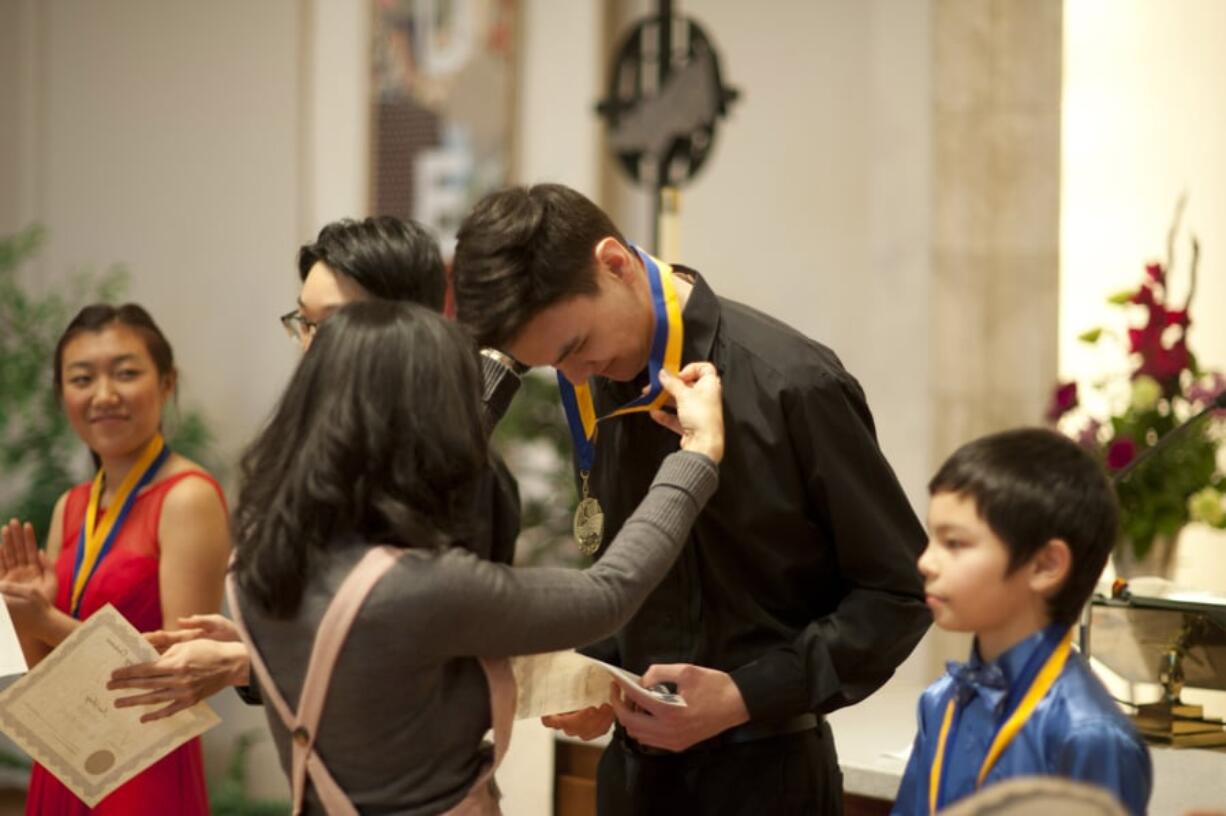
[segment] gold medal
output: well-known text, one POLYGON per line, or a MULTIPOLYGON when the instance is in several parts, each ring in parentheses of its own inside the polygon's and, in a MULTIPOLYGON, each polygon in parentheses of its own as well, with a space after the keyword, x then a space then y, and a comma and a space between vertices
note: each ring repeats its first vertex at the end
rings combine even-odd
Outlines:
POLYGON ((597 499, 589 495, 588 480, 589 474, 585 471, 580 473, 582 481, 582 497, 576 509, 573 524, 573 532, 580 551, 590 557, 597 553, 602 542, 604 515, 597 499))

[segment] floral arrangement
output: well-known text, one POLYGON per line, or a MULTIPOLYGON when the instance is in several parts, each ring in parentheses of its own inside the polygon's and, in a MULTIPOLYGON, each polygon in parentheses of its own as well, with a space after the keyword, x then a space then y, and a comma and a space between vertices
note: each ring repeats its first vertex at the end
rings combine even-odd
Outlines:
POLYGON ((1101 326, 1082 333, 1078 339, 1093 346, 1112 341, 1124 353, 1125 367, 1091 384, 1095 404, 1106 406, 1107 416, 1100 418, 1083 405, 1077 381, 1061 383, 1056 386, 1046 418, 1096 455, 1115 479, 1121 510, 1121 546, 1130 542, 1136 560, 1146 557, 1158 536, 1172 538, 1191 520, 1226 529, 1226 474, 1219 465, 1218 451, 1223 442, 1221 410, 1213 412, 1128 473, 1121 473, 1165 436, 1205 410, 1226 387, 1226 376, 1200 367, 1187 342, 1200 246, 1193 236, 1188 294, 1181 306, 1172 306, 1168 282, 1173 263, 1173 252, 1182 204, 1181 200, 1169 237, 1166 263, 1149 262, 1139 287, 1112 296, 1107 301, 1127 314, 1127 338, 1101 326))

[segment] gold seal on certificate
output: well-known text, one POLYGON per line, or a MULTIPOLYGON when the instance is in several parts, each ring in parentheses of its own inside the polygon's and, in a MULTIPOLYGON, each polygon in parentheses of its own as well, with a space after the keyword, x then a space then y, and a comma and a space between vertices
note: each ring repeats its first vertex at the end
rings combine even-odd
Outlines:
POLYGON ((599 549, 602 539, 604 519, 603 512, 597 500, 589 496, 585 496, 579 503, 575 513, 573 524, 573 532, 579 548, 585 555, 592 556, 596 554, 599 549))

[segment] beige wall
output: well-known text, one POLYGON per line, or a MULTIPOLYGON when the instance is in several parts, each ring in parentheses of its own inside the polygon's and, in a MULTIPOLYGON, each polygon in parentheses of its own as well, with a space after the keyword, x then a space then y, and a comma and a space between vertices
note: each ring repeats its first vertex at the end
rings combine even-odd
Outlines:
MULTIPOLYGON (((1066 0, 1061 265, 1059 348, 1061 375, 1088 380, 1092 374, 1123 368, 1123 359, 1097 352, 1077 342, 1076 334, 1097 324, 1121 328, 1118 310, 1105 306, 1106 295, 1138 285, 1145 262, 1165 258, 1167 233, 1178 196, 1189 197, 1171 279, 1173 297, 1181 301, 1187 290, 1188 233, 1200 239, 1201 259, 1188 342, 1203 366, 1226 371, 1226 322, 1220 318, 1226 299, 1226 98, 1222 93, 1222 78, 1226 76, 1226 5, 1216 0, 1177 0, 1166 4, 1141 0, 1066 0)), ((1226 593, 1226 533, 1192 525, 1183 534, 1177 562, 1176 581, 1226 593)))
POLYGON ((275 398, 295 354, 275 321, 294 302, 293 250, 300 237, 298 66, 302 13, 296 2, 191 4, 133 1, 116 3, 51 2, 28 5, 37 34, 28 107, 20 112, 21 127, 33 130, 35 147, 28 167, 33 189, 18 204, 17 222, 42 221, 49 239, 35 270, 50 281, 71 271, 122 262, 131 270, 130 297, 148 306, 175 345, 181 372, 181 405, 202 407, 228 461, 253 432, 275 398))
MULTIPOLYGON (((929 464, 927 436, 928 404, 927 315, 931 184, 929 3, 880 0, 860 3, 783 1, 765 5, 725 0, 694 0, 680 5, 704 27, 721 57, 724 82, 743 91, 717 132, 715 149, 699 177, 681 192, 680 260, 701 270, 719 293, 758 307, 832 347, 865 388, 878 425, 880 441, 914 503, 920 507, 929 464)), ((643 243, 649 242, 647 195, 629 187, 618 174, 613 199, 625 229, 643 243)), ((628 3, 625 17, 636 18, 645 4, 628 3)))

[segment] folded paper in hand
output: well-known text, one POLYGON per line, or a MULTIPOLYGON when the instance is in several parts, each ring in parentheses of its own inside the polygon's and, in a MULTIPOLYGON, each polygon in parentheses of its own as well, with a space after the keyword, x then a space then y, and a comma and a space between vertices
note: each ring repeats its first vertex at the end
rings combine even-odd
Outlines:
POLYGON ((40 663, 0 694, 0 729, 55 776, 90 808, 113 790, 180 745, 217 724, 220 718, 203 702, 168 717, 145 724, 138 721, 148 707, 115 708, 114 699, 132 693, 105 689, 112 671, 123 666, 155 660, 158 652, 109 604, 93 614, 40 663))
POLYGON ((619 679, 624 695, 634 702, 684 706, 685 702, 680 696, 658 688, 644 688, 638 675, 573 651, 560 651, 549 653, 511 658, 517 685, 516 720, 574 711, 609 703, 610 686, 619 679))

